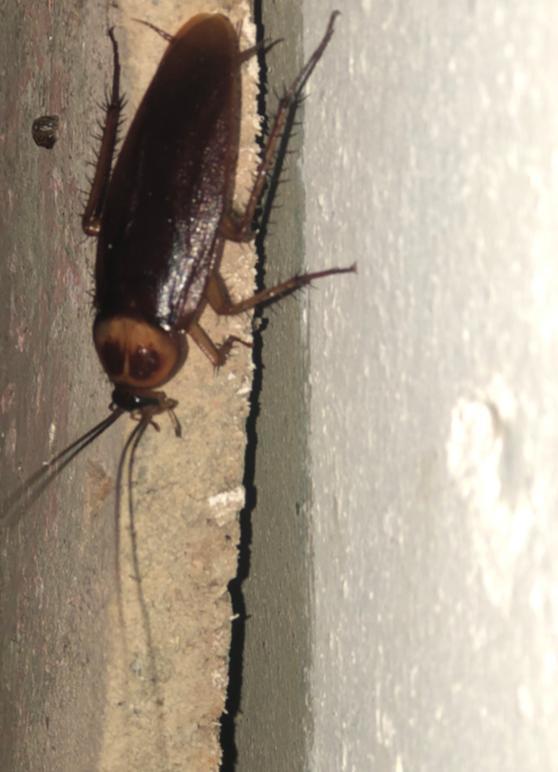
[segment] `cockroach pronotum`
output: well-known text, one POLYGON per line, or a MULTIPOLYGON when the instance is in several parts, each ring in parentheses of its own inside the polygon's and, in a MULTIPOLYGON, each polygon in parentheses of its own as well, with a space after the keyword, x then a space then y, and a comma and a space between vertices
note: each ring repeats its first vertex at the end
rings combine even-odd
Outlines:
POLYGON ((187 335, 194 341, 216 368, 223 366, 234 344, 243 342, 231 335, 217 346, 200 325, 200 318, 207 304, 219 315, 234 315, 278 299, 321 277, 354 271, 355 265, 299 275, 235 303, 231 300, 218 270, 225 240, 246 241, 253 238, 252 223, 289 114, 332 36, 337 12, 333 12, 321 42, 280 101, 245 210, 240 216, 232 210, 239 137, 240 107, 240 66, 259 51, 257 46, 241 52, 238 32, 227 17, 219 14, 200 14, 187 21, 173 37, 161 33, 170 43, 131 124, 113 169, 112 164, 122 106, 118 47, 112 28, 108 31, 113 51, 113 82, 95 171, 82 222, 84 232, 98 239, 95 275, 93 340, 99 359, 114 387, 110 415, 44 466, 6 501, 3 516, 8 518, 28 505, 77 454, 127 411, 139 420, 122 452, 135 448, 154 416, 167 411, 173 418, 177 435, 180 429, 173 411, 177 403, 159 389, 183 366, 187 356, 187 335))

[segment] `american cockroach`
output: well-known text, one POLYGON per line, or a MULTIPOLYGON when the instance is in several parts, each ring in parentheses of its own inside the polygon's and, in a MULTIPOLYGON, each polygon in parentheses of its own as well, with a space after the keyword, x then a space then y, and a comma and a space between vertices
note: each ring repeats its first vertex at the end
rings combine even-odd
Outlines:
MULTIPOLYGON (((252 225, 289 113, 332 37, 337 12, 333 12, 321 42, 279 102, 246 207, 240 215, 232 210, 239 137, 241 65, 259 51, 257 46, 241 52, 238 32, 227 17, 219 14, 200 14, 187 21, 173 37, 161 33, 170 42, 134 118, 112 169, 122 107, 118 45, 112 29, 108 31, 113 51, 113 82, 95 171, 82 222, 84 232, 98 239, 95 274, 93 339, 97 354, 113 386, 111 414, 46 465, 26 483, 25 503, 35 499, 49 482, 80 451, 126 411, 140 420, 125 447, 135 449, 144 431, 158 413, 169 412, 180 432, 173 411, 177 403, 160 390, 186 362, 188 335, 217 369, 223 365, 234 344, 244 342, 231 335, 218 345, 207 334, 199 321, 207 304, 219 315, 233 315, 279 299, 318 278, 356 270, 354 266, 298 275, 240 301, 232 301, 218 270, 225 240, 246 241, 253 239, 252 225)), ((8 501, 3 514, 9 514, 22 503, 22 486, 8 501)))

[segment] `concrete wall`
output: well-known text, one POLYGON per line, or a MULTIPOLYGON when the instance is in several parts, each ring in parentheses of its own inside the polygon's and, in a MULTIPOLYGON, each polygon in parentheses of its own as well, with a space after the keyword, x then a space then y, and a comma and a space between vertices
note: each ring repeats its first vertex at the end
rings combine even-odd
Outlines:
MULTIPOLYGON (((558 312, 558 6, 550 0, 397 3, 341 0, 337 35, 311 85, 304 122, 305 258, 312 268, 358 260, 359 275, 328 283, 307 297, 311 383, 310 457, 313 500, 311 519, 314 594, 310 691, 314 728, 307 770, 440 770, 558 770, 557 604, 558 312)), ((304 48, 308 55, 324 26, 327 12, 321 1, 304 3, 304 48)))
MULTIPOLYGON (((304 110, 303 166, 305 265, 314 269, 358 261, 359 275, 328 281, 271 317, 269 358, 283 360, 282 376, 266 383, 266 351, 261 413, 277 402, 275 426, 259 422, 259 440, 267 455, 260 465, 273 471, 285 468, 285 437, 294 420, 288 408, 308 395, 307 441, 297 475, 308 475, 312 489, 297 510, 279 490, 266 502, 269 489, 260 477, 253 526, 253 571, 247 585, 248 617, 239 769, 338 771, 558 770, 556 535, 558 432, 558 165, 558 7, 550 0, 482 3, 478 1, 401 3, 340 0, 336 36, 312 80, 304 110), (309 367, 294 398, 287 386, 294 340, 306 342, 309 367), (302 309, 300 332, 290 337, 285 319, 302 309), (285 664, 298 656, 297 690, 285 664), (291 535, 299 530, 303 542, 293 554, 291 535), (266 536, 274 511, 282 526, 266 536), (310 648, 295 649, 307 630, 310 648), (297 593, 287 591, 291 576, 298 577, 297 593)), ((292 38, 303 21, 305 57, 313 50, 331 9, 318 0, 305 0, 302 20, 289 5, 280 8, 278 21, 265 14, 267 34, 292 38)), ((302 205, 288 193, 281 200, 296 234, 302 205)), ((289 79, 272 69, 272 83, 289 79)))
MULTIPOLYGON (((244 531, 251 579, 244 584, 247 618, 240 713, 237 720, 238 770, 281 771, 396 770, 551 770, 556 768, 557 539, 554 526, 557 498, 558 402, 555 366, 558 326, 558 177, 558 8, 549 0, 386 3, 343 0, 334 40, 310 85, 305 111, 304 176, 297 192, 297 165, 290 166, 291 187, 282 189, 268 251, 267 283, 299 269, 297 251, 305 240, 305 264, 314 269, 358 261, 360 274, 327 281, 270 314, 264 344, 252 527, 244 531)), ((6 355, 2 360, 2 435, 8 487, 94 420, 109 399, 89 339, 87 247, 81 245, 77 189, 85 183, 83 165, 106 60, 107 3, 93 3, 84 17, 62 4, 29 14, 14 5, 6 56, 8 118, 3 143, 4 326, 6 355), (63 117, 61 138, 52 156, 30 144, 29 122, 47 110, 63 117)), ((5 768, 116 769, 106 760, 107 706, 105 611, 113 592, 113 460, 122 444, 106 440, 42 499, 34 515, 2 539, 2 749, 5 768)), ((204 368, 195 390, 201 402, 185 416, 188 449, 196 436, 211 462, 192 462, 193 455, 171 453, 183 463, 157 484, 182 503, 155 516, 151 507, 162 502, 152 484, 166 441, 154 433, 137 468, 148 508, 141 522, 175 543, 150 552, 174 561, 160 606, 167 619, 182 620, 191 598, 207 609, 197 573, 205 576, 222 625, 205 629, 220 648, 218 689, 223 692, 229 609, 224 584, 234 562, 234 542, 215 542, 217 554, 228 562, 217 594, 192 536, 193 480, 209 482, 198 503, 232 485, 220 460, 224 436, 231 440, 238 476, 242 457, 242 410, 232 426, 220 386, 204 368), (207 417, 222 408, 215 452, 207 447, 207 417), (169 526, 172 508, 181 536, 169 526)), ((289 42, 271 51, 269 82, 280 86, 318 42, 331 9, 318 1, 274 3, 265 8, 266 32, 289 42)), ((168 714, 169 758, 218 758, 215 723, 219 702, 204 712, 204 725, 185 719, 184 705, 198 711, 210 691, 198 688, 168 714)), ((122 768, 143 751, 135 740, 149 721, 142 645, 123 669, 138 688, 123 706, 130 736, 116 730, 122 768)), ((210 680, 215 673, 203 659, 206 643, 195 672, 210 680)), ((170 669, 173 689, 188 683, 181 670, 170 669)), ((154 4, 147 4, 151 19, 164 25, 154 4)))

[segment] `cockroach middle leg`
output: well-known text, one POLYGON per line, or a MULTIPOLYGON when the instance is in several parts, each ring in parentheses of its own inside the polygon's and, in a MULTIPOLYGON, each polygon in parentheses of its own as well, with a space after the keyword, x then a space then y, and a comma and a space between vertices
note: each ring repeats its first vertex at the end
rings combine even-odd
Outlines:
POLYGON ((90 236, 98 236, 100 229, 101 219, 108 189, 113 159, 117 138, 121 112, 123 105, 123 99, 120 94, 120 62, 117 42, 115 38, 113 28, 109 28, 108 35, 111 41, 113 52, 113 78, 110 98, 107 102, 104 128, 89 197, 82 218, 82 227, 85 233, 90 236))
POLYGON ((326 31, 321 41, 290 86, 280 100, 271 129, 267 138, 262 159, 258 167, 252 189, 248 201, 244 210, 240 215, 233 212, 226 214, 220 226, 221 235, 228 240, 240 242, 252 240, 253 236, 252 224, 254 220, 256 209, 261 198, 268 179, 268 175, 276 163, 278 144, 282 137, 291 110, 296 107, 305 86, 312 73, 323 54, 334 32, 335 19, 341 12, 335 10, 330 17, 326 31))
POLYGON ((342 268, 333 268, 311 273, 301 274, 290 278, 270 288, 264 289, 245 299, 237 302, 232 301, 224 282, 220 275, 215 273, 211 276, 205 291, 205 295, 210 305, 218 315, 236 315, 262 305, 277 301, 303 287, 309 285, 312 281, 333 275, 347 273, 356 273, 356 263, 348 267, 342 268))
POLYGON ((192 339, 200 349, 211 362, 215 368, 219 368, 224 365, 234 345, 239 344, 250 348, 251 344, 234 335, 228 336, 220 345, 216 345, 210 337, 197 321, 193 321, 188 328, 188 333, 192 339))

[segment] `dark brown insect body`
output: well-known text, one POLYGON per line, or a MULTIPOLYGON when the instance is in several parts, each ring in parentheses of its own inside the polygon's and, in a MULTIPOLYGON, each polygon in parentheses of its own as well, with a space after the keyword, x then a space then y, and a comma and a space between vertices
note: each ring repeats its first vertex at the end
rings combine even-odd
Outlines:
POLYGON ((204 15, 187 22, 173 39, 131 125, 114 170, 101 216, 97 258, 95 303, 97 314, 94 330, 95 344, 103 366, 120 391, 142 394, 167 382, 185 360, 186 346, 183 331, 188 331, 199 315, 209 277, 219 261, 224 241, 219 227, 231 205, 238 143, 241 58, 236 31, 225 17, 204 15))
POLYGON ((244 343, 232 335, 216 346, 198 320, 208 302, 217 314, 232 315, 278 299, 321 277, 354 271, 355 266, 299 275, 235 303, 231 300, 218 270, 225 240, 246 241, 253 238, 252 223, 288 117, 332 35, 337 12, 333 13, 322 41, 280 101, 245 210, 235 215, 232 206, 239 138, 241 64, 256 54, 257 48, 240 51, 237 31, 223 14, 201 14, 186 22, 173 38, 157 29, 170 43, 133 120, 113 169, 112 165, 122 105, 119 89, 120 67, 116 40, 110 29, 114 60, 113 82, 96 170, 82 222, 85 233, 98 238, 94 303, 96 314, 93 332, 95 346, 102 365, 114 385, 112 413, 39 470, 4 502, 4 519, 36 499, 52 479, 82 450, 126 411, 137 413, 141 420, 128 439, 119 466, 119 480, 128 448, 133 452, 154 415, 168 410, 173 418, 176 402, 159 390, 184 364, 187 354, 187 334, 217 368, 223 364, 234 343, 244 343))
POLYGON ((97 171, 83 223, 87 234, 98 235, 96 273, 94 341, 101 362, 114 385, 113 403, 124 410, 148 408, 153 413, 168 408, 169 402, 163 393, 154 391, 168 381, 184 363, 187 353, 186 332, 217 367, 223 364, 236 338, 230 337, 217 347, 200 326, 199 318, 207 302, 220 314, 236 314, 294 290, 317 277, 350 269, 338 269, 294 278, 239 303, 231 302, 218 272, 225 238, 240 241, 252 238, 251 223, 289 110, 333 34, 334 13, 322 43, 282 100, 246 210, 241 216, 233 216, 232 205, 238 150, 240 110, 240 69, 242 62, 254 55, 256 49, 240 52, 237 32, 226 16, 201 14, 188 21, 172 39, 135 116, 107 187, 120 107, 117 48, 113 38, 116 71, 97 171))

